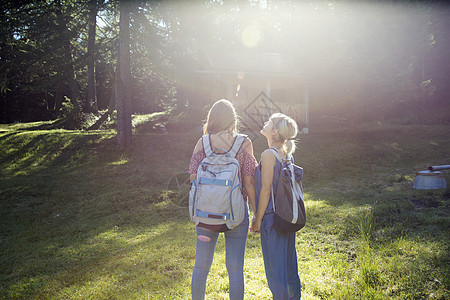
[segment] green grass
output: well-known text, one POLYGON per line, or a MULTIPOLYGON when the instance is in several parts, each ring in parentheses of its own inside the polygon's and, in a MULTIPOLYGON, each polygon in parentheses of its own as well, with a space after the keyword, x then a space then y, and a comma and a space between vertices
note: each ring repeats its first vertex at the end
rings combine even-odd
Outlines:
MULTIPOLYGON (((28 124, 0 125, 0 299, 189 299, 191 274, 195 255, 195 228, 188 218, 186 173, 191 153, 199 134, 195 132, 159 134, 139 129, 133 139, 133 146, 125 152, 117 151, 114 131, 32 130, 49 124, 28 124)), ((450 298, 449 265, 449 190, 421 191, 411 189, 415 174, 429 165, 447 164, 450 160, 450 145, 449 126, 374 124, 364 126, 350 134, 340 130, 320 130, 301 137, 295 161, 305 170, 304 187, 306 194, 307 226, 297 234, 298 259, 304 299, 446 299, 450 298)), ((246 299, 271 299, 267 286, 258 235, 249 235, 245 262, 246 299)), ((225 265, 224 239, 220 237, 207 286, 207 299, 228 299, 228 280, 225 265)), ((253 140, 257 159, 265 146, 265 140, 260 137, 253 140)), ((145 126, 145 121, 142 117, 136 121, 139 126, 145 126)))

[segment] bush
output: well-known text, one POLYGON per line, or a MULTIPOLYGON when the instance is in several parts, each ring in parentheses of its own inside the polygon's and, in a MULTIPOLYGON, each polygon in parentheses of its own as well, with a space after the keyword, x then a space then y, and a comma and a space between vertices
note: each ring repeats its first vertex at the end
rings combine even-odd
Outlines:
POLYGON ((82 129, 83 117, 81 106, 80 103, 76 101, 72 101, 69 97, 65 97, 65 101, 63 101, 61 111, 62 116, 65 121, 63 125, 64 128, 69 129, 82 129))
POLYGON ((81 102, 77 101, 74 101, 65 96, 65 100, 62 104, 61 113, 63 121, 62 126, 63 128, 72 130, 79 129, 88 129, 95 124, 101 118, 93 113, 86 113, 82 112, 81 102))

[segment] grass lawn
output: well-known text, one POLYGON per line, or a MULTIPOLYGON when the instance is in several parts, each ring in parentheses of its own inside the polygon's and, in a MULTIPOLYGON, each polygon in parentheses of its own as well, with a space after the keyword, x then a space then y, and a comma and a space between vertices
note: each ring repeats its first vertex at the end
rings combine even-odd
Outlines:
MULTIPOLYGON (((195 229, 189 218, 187 210, 187 169, 192 150, 200 134, 196 132, 171 132, 167 135, 137 131, 133 138, 133 146, 125 152, 117 151, 114 131, 33 130, 41 124, 0 125, 0 299, 189 299, 191 274, 195 255, 195 229)), ((315 131, 300 137, 299 150, 295 153, 296 163, 304 167, 305 176, 303 183, 306 194, 307 226, 297 234, 297 247, 303 299, 449 299, 450 190, 421 191, 412 189, 415 172, 433 165, 450 164, 450 125, 407 125, 378 123, 362 125, 356 132, 348 133, 341 129, 315 131)), ((266 282, 258 235, 250 234, 248 240, 245 265, 246 299, 271 299, 266 282)), ((207 299, 228 299, 228 280, 225 265, 224 239, 220 237, 207 287, 207 299)), ((257 160, 266 146, 263 137, 256 137, 254 143, 257 160)))

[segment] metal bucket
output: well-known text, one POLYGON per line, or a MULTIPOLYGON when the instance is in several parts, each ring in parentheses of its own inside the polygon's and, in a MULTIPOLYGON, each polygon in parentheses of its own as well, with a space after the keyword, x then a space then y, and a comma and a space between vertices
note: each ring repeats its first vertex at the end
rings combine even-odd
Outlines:
POLYGON ((424 171, 420 171, 416 173, 416 177, 414 181, 413 188, 416 189, 442 189, 446 188, 446 181, 444 175, 441 171, 432 171, 426 170, 424 171))

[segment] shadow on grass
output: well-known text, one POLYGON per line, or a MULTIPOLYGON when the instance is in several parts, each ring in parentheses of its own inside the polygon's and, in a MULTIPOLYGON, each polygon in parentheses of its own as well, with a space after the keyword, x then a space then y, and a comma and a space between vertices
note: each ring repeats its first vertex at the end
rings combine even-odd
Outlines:
POLYGON ((3 171, 2 173, 7 176, 15 173, 21 171, 31 174, 46 169, 64 168, 74 163, 77 164, 82 163, 89 148, 92 145, 98 144, 106 136, 98 134, 80 134, 75 132, 53 131, 44 132, 40 131, 35 132, 11 133, 4 136, 0 139, 0 145, 4 151, 0 152, 0 166, 3 171))

